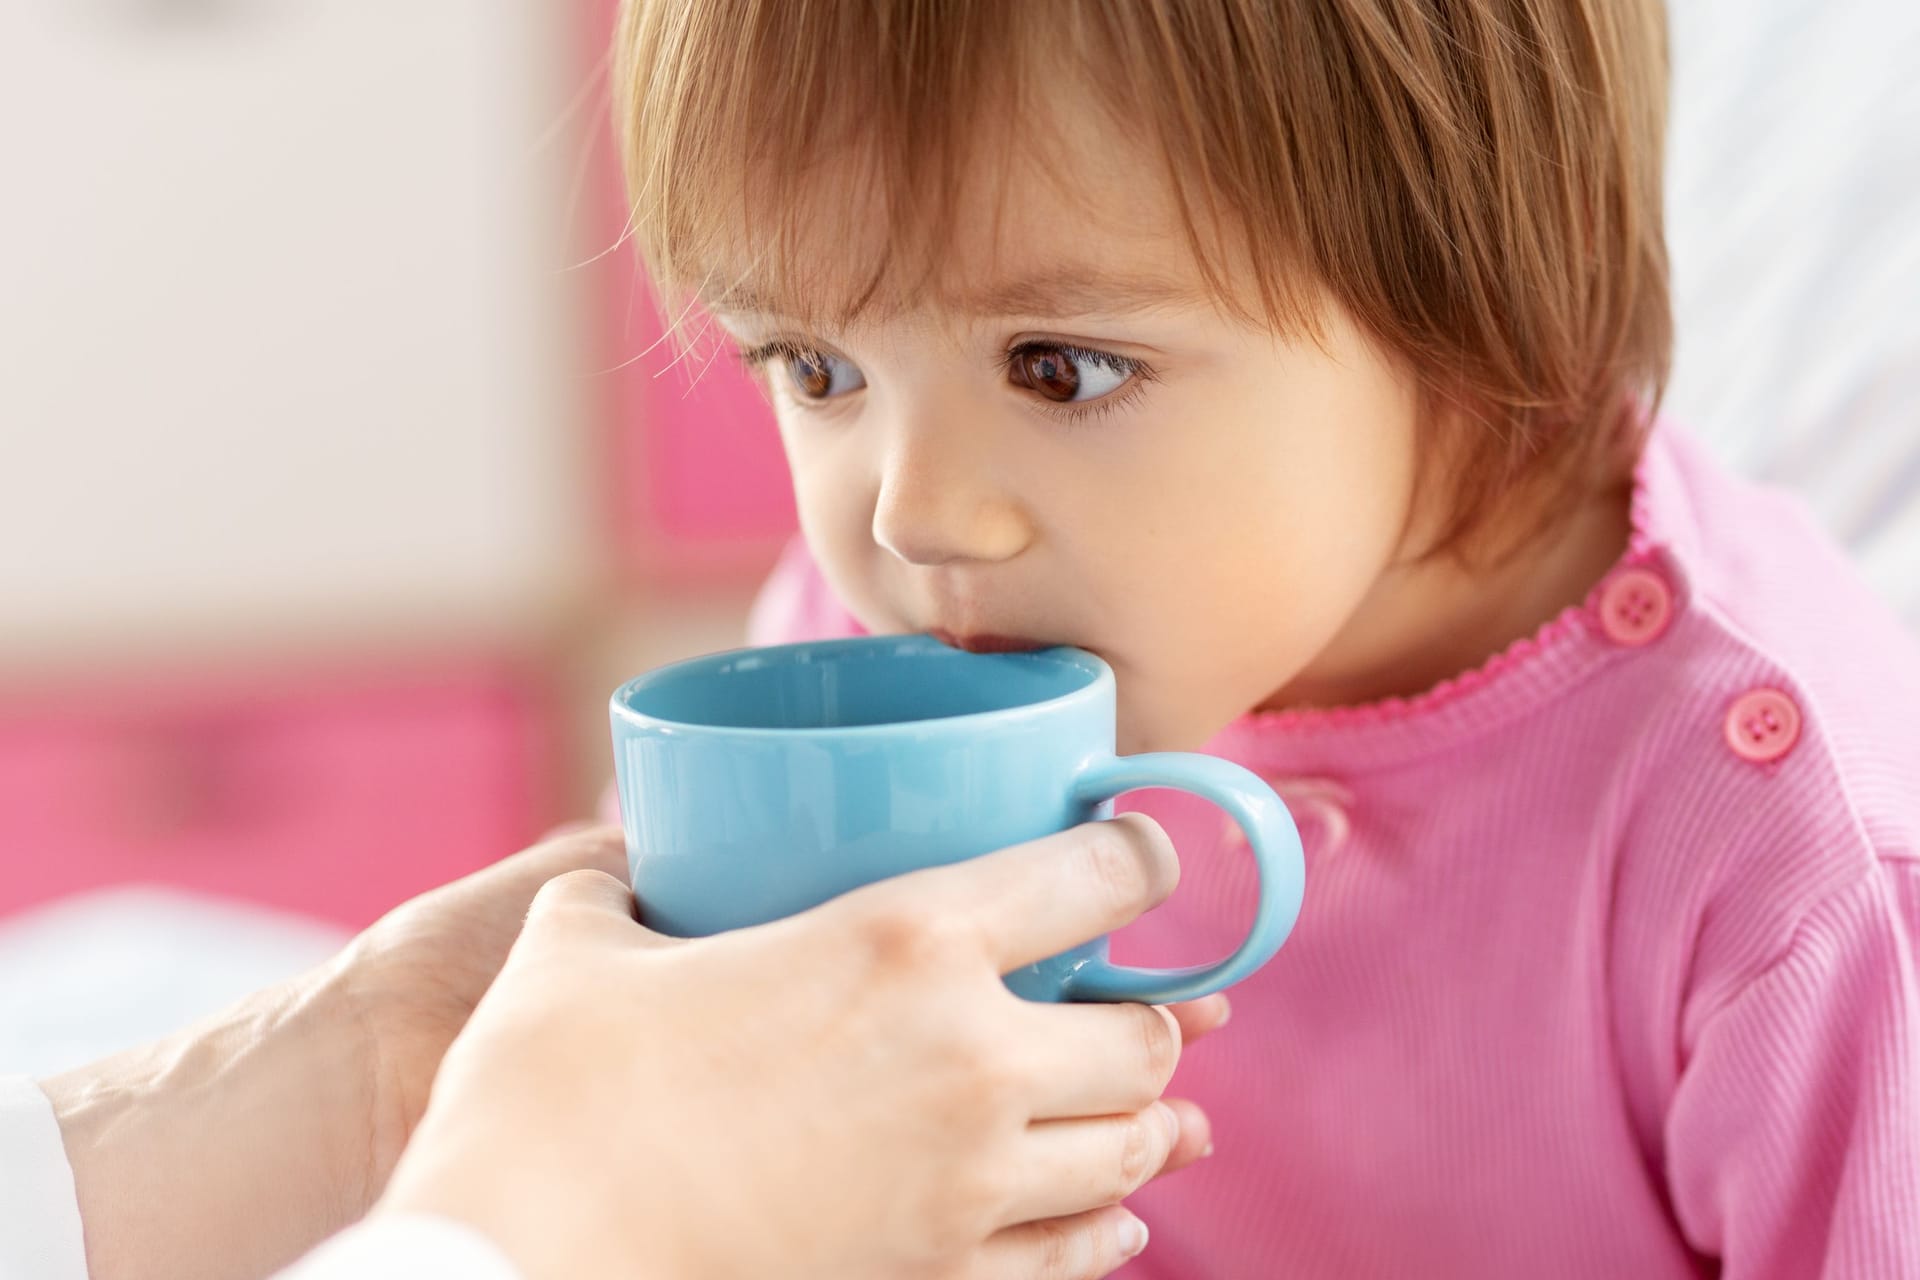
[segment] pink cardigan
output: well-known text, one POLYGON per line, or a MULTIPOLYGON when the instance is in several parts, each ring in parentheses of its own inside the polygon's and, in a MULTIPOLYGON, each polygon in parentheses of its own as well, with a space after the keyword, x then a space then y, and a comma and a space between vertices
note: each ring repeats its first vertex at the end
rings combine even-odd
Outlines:
MULTIPOLYGON (((1210 748, 1271 778, 1296 811, 1308 849, 1308 896, 1296 935, 1266 971, 1236 989, 1233 1024, 1189 1054, 1175 1087, 1212 1113, 1218 1154, 1135 1197, 1154 1234, 1132 1280, 1277 1277, 1920 1277, 1920 651, 1793 501, 1729 477, 1681 435, 1662 427, 1639 468, 1632 547, 1588 600, 1480 668, 1415 699, 1334 711, 1250 716, 1228 727, 1210 748)), ((1175 899, 1119 938, 1115 954, 1135 961, 1189 964, 1227 951, 1249 919, 1248 868, 1222 818, 1201 803, 1154 793, 1145 804, 1180 846, 1186 877, 1175 899)), ((752 639, 758 644, 857 631, 800 546, 793 548, 756 607, 752 639)))

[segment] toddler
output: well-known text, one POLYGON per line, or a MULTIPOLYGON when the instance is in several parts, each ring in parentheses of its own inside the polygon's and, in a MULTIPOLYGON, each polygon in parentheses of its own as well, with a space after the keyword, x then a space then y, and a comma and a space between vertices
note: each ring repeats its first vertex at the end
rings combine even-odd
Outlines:
MULTIPOLYGON (((1121 750, 1206 749, 1271 778, 1302 823, 1310 879, 1300 926, 1278 959, 1235 991, 1235 1026, 1187 1061, 1177 1084, 1212 1115, 1218 1154, 1135 1197, 1154 1242, 1130 1273, 1144 1278, 1376 1276, 1727 1277, 1920 1275, 1920 652, 1793 502, 1732 478, 1656 414, 1671 342, 1661 204, 1665 16, 1654 0, 628 0, 614 58, 637 241, 674 314, 693 302, 766 383, 792 469, 803 533, 755 609, 754 642, 920 630, 975 651, 1071 643, 1104 656, 1118 675, 1121 750)), ((1134 799, 1170 830, 1187 866, 1182 890, 1120 941, 1124 959, 1199 963, 1234 945, 1251 917, 1251 869, 1222 817, 1195 800, 1152 792, 1134 799)))

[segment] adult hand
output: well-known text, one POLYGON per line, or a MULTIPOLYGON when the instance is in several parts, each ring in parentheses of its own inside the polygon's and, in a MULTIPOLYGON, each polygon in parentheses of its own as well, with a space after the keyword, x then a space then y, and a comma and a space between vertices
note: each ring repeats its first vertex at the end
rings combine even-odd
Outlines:
MULTIPOLYGON (((375 1200, 423 1110, 440 1058, 500 968, 540 885, 571 870, 592 869, 625 879, 624 845, 617 827, 560 831, 539 845, 407 902, 370 927, 332 962, 261 992, 175 1035, 41 1082, 58 1116, 81 1207, 93 1280, 178 1275, 214 1280, 266 1275, 365 1213, 375 1200)), ((1224 1021, 1225 1002, 1217 999, 1173 1010, 1190 1037, 1224 1021)), ((1191 1115, 1182 1161, 1205 1145, 1201 1119, 1191 1115)))
MULTIPOLYGON (((626 885, 602 873, 568 874, 542 889, 505 967, 445 1059, 425 1113, 381 1205, 468 1221, 496 1239, 532 1280, 595 1280, 599 1277, 1071 1277, 1104 1275, 1145 1243, 1144 1230, 1116 1203, 1175 1159, 1190 1159, 1206 1141, 1202 1116, 1158 1102, 1181 1052, 1181 1027, 1166 1011, 1134 1005, 1035 1005, 1011 995, 1000 974, 1124 925, 1172 892, 1178 865, 1163 832, 1132 815, 997 854, 871 886, 789 920, 697 941, 670 941, 636 924, 626 885)), ((1215 1000, 1186 1011, 1196 1030, 1219 1019, 1225 1006, 1215 1000)))
POLYGON ((326 965, 249 997, 174 1036, 41 1082, 55 1108, 80 1199, 90 1273, 95 1280, 173 1276, 215 1280, 266 1275, 365 1213, 378 1194, 422 1110, 441 1056, 503 963, 538 888, 557 875, 585 868, 625 876, 619 830, 598 829, 558 837, 398 906, 326 965))

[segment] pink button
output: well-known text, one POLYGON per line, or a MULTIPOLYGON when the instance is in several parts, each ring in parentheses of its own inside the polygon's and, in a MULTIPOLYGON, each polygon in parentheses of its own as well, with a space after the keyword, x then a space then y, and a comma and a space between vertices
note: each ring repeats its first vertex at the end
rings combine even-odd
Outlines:
POLYGON ((1802 715, 1796 703, 1786 694, 1776 689, 1762 688, 1741 695, 1730 708, 1724 724, 1724 735, 1729 745, 1741 758, 1758 763, 1772 762, 1786 755, 1798 741, 1802 726, 1802 715))
POLYGON ((1668 627, 1674 611, 1673 591, 1661 575, 1643 566, 1620 570, 1603 586, 1599 602, 1599 613, 1602 629, 1609 638, 1621 646, 1638 647, 1657 639, 1668 627))

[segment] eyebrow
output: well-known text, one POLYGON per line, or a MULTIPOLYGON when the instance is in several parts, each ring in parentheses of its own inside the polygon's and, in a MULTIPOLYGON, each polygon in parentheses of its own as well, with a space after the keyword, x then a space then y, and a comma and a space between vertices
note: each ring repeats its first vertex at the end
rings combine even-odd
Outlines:
POLYGON ((1133 312, 1203 301, 1204 295, 1196 286, 1149 274, 1121 275, 1094 268, 1055 267, 992 284, 964 297, 962 308, 978 316, 1081 315, 1133 312))
MULTIPOLYGON (((1206 292, 1196 283, 1186 283, 1151 274, 1119 274, 1100 268, 1060 265, 994 282, 962 292, 953 304, 964 313, 979 318, 1026 317, 1069 317, 1128 314, 1206 302, 1206 292)), ((748 281, 717 292, 706 304, 713 310, 733 313, 790 314, 773 293, 748 281)), ((882 311, 898 309, 875 300, 874 307, 882 311)))

